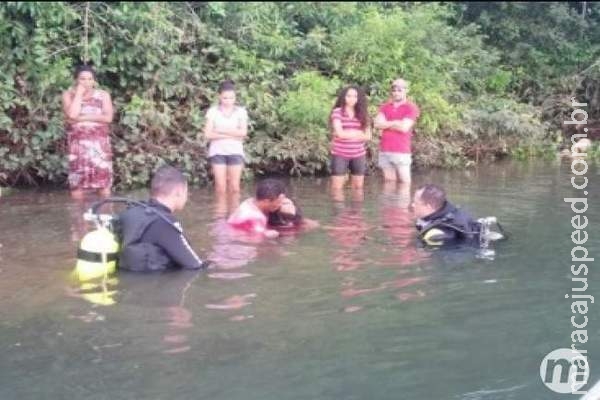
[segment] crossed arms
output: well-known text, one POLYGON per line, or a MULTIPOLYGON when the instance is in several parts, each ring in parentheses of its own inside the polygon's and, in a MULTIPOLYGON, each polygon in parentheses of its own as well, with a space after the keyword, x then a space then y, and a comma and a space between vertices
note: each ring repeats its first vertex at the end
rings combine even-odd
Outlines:
POLYGON ((343 129, 341 119, 334 119, 332 123, 333 127, 333 136, 339 138, 339 139, 350 140, 369 141, 372 136, 370 127, 367 126, 364 130, 352 129, 343 129))
POLYGON ((208 113, 204 129, 204 133, 207 140, 224 139, 232 139, 243 140, 247 135, 247 121, 243 118, 236 127, 232 129, 223 129, 217 130, 215 129, 214 118, 213 114, 208 113))
POLYGON ((391 129, 402 132, 409 132, 415 124, 415 120, 410 118, 406 117, 400 120, 388 121, 383 113, 380 112, 376 117, 374 123, 375 128, 380 129, 391 129))

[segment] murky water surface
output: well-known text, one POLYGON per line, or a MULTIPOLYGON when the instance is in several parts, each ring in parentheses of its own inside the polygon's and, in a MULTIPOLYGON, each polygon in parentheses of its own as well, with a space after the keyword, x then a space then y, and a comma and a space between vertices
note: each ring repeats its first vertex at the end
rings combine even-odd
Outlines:
MULTIPOLYGON (((102 288, 72 280, 76 246, 87 228, 81 217, 84 207, 71 201, 65 191, 24 191, 0 199, 0 399, 209 399, 214 400, 363 399, 543 399, 562 398, 546 389, 539 376, 540 361, 552 349, 571 346, 571 302, 563 297, 571 291, 571 209, 562 199, 579 195, 571 186, 569 164, 560 161, 499 164, 474 170, 416 172, 413 185, 431 181, 445 186, 453 202, 464 205, 475 215, 496 215, 510 233, 512 239, 497 246, 494 260, 478 258, 474 251, 432 252, 417 246, 406 192, 384 186, 374 177, 369 177, 362 202, 347 191, 345 201, 331 201, 325 180, 291 180, 290 189, 308 217, 319 220, 322 226, 314 231, 262 242, 232 235, 223 222, 228 206, 216 202, 210 189, 193 189, 188 207, 180 216, 192 244, 202 255, 216 260, 219 268, 204 272, 183 271, 156 275, 118 274, 102 288)), ((598 168, 589 167, 588 251, 600 259, 600 217, 598 168)), ((600 378, 600 305, 590 305, 587 349, 595 382, 600 378)), ((588 295, 599 294, 600 280, 597 263, 590 263, 588 295)), ((253 186, 247 183, 242 199, 248 196, 253 186)), ((145 190, 128 194, 143 199, 145 190)))

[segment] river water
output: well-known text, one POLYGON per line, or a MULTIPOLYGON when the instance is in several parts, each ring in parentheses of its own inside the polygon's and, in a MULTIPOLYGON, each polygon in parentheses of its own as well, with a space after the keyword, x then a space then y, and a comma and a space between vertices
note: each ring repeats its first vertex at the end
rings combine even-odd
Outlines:
MULTIPOLYGON (((570 164, 558 161, 510 162, 466 170, 415 172, 413 187, 428 181, 444 185, 451 200, 478 216, 495 215, 510 234, 510 240, 495 245, 495 256, 483 257, 474 250, 430 251, 417 245, 407 192, 383 185, 376 177, 368 177, 363 200, 347 191, 344 199, 332 200, 327 189, 328 179, 302 179, 289 181, 290 193, 300 202, 306 216, 320 221, 320 229, 261 242, 233 235, 222 222, 228 205, 216 201, 209 188, 191 190, 187 209, 179 215, 191 243, 201 255, 216 260, 218 267, 209 271, 182 271, 153 275, 119 273, 102 285, 78 282, 72 275, 78 241, 87 230, 81 216, 85 207, 70 200, 67 191, 19 191, 0 200, 0 399, 205 399, 218 400, 365 399, 534 399, 577 398, 551 392, 540 379, 540 361, 553 349, 571 346, 571 303, 564 295, 571 292, 571 219, 574 214, 562 198, 580 195, 571 185, 570 164)), ((591 257, 599 256, 600 220, 598 168, 589 166, 588 248, 591 257)), ((590 304, 587 343, 576 346, 588 351, 592 383, 600 379, 600 305, 590 304)), ((597 263, 589 263, 587 295, 597 294, 600 284, 597 263)), ((246 182, 242 200, 252 192, 252 184, 246 182)), ((125 194, 142 200, 146 191, 125 194)))

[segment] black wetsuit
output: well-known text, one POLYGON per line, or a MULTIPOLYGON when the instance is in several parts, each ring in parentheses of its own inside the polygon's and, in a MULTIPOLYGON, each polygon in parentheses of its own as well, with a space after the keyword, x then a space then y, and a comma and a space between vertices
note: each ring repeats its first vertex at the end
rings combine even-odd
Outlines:
POLYGON ((162 270, 172 267, 178 267, 188 269, 197 269, 202 268, 206 265, 193 250, 184 236, 181 226, 174 217, 169 208, 153 199, 143 205, 136 205, 131 207, 119 214, 118 223, 122 241, 122 249, 119 260, 119 268, 137 271, 151 271, 162 270))
POLYGON ((268 225, 273 228, 290 228, 297 227, 301 225, 303 219, 302 214, 302 210, 294 203, 296 210, 296 214, 291 214, 285 213, 280 210, 274 212, 268 213, 268 225))
POLYGON ((472 243, 479 243, 480 224, 472 218, 469 214, 447 201, 438 211, 437 211, 417 221, 416 225, 420 238, 426 243, 430 245, 450 245, 463 243, 467 242, 472 243))

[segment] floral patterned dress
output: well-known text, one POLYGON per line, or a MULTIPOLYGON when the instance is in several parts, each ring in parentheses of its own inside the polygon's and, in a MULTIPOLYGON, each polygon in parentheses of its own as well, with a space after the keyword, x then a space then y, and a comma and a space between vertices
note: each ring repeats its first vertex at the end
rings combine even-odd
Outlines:
MULTIPOLYGON (((102 189, 111 187, 113 179, 112 153, 110 141, 108 124, 88 121, 72 123, 67 128, 69 156, 69 173, 68 180, 71 190, 80 189, 102 189)), ((82 101, 81 115, 102 114, 102 94, 96 90, 90 98, 82 101)))

